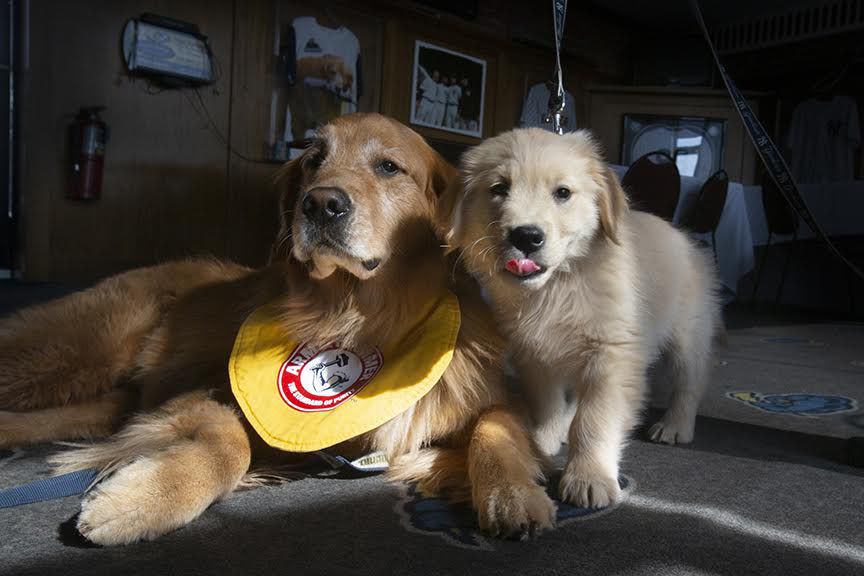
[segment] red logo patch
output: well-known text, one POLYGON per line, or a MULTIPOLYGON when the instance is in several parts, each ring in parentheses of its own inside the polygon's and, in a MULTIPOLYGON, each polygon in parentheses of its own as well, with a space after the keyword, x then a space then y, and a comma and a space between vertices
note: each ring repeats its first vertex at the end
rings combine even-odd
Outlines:
POLYGON ((365 387, 379 372, 383 364, 383 357, 376 347, 362 356, 352 350, 342 348, 337 344, 331 344, 319 349, 307 343, 301 343, 294 350, 291 355, 281 366, 277 379, 277 384, 281 398, 291 407, 302 412, 328 411, 334 409, 365 387))

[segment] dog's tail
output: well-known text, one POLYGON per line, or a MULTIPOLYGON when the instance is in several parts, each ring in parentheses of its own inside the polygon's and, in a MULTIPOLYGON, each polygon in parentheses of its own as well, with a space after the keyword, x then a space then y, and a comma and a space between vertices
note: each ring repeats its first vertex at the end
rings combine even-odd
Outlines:
POLYGON ((116 428, 127 411, 130 401, 130 395, 125 390, 117 390, 94 399, 58 407, 26 412, 12 412, 0 411, 0 449, 11 448, 39 443, 86 439, 97 439, 111 434, 116 428))
POLYGON ((49 460, 59 474, 91 468, 100 470, 96 482, 138 458, 150 456, 184 441, 190 440, 203 422, 224 422, 226 426, 236 420, 236 416, 231 409, 208 400, 208 393, 202 391, 187 394, 173 399, 155 412, 138 414, 118 432, 105 441, 94 444, 70 444, 74 449, 53 455, 49 460))
POLYGON ((109 475, 119 468, 130 463, 136 458, 151 455, 177 442, 178 436, 177 429, 168 421, 158 415, 146 414, 137 416, 119 432, 106 441, 94 444, 66 444, 74 449, 56 454, 49 459, 58 474, 93 468, 100 470, 99 479, 109 475))

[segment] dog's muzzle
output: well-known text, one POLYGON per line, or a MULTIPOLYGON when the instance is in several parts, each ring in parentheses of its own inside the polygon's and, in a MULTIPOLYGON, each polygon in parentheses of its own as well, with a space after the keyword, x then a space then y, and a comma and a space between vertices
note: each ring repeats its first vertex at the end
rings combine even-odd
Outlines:
POLYGON ((301 206, 302 212, 309 222, 320 227, 330 227, 343 224, 352 211, 353 207, 350 197, 342 189, 334 187, 319 187, 308 191, 304 197, 301 206))

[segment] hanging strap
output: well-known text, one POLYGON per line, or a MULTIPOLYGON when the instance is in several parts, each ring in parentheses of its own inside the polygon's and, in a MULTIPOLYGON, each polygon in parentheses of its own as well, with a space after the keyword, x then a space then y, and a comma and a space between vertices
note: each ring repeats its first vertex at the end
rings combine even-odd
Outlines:
POLYGON ((86 491, 96 478, 98 473, 97 469, 87 469, 39 480, 30 483, 0 491, 0 508, 7 508, 66 497, 81 494, 86 491))
POLYGON ((817 223, 804 200, 788 167, 779 150, 756 117, 746 99, 741 93, 721 62, 710 36, 697 0, 691 0, 692 7, 704 37, 710 49, 725 86, 746 129, 748 134, 771 178, 786 200, 817 237, 858 276, 864 280, 864 272, 855 264, 846 258, 817 223))
POLYGON ((556 58, 553 82, 554 90, 550 90, 548 109, 543 121, 552 123, 553 131, 559 134, 563 134, 563 128, 560 123, 566 103, 560 57, 561 44, 563 36, 567 7, 567 0, 552 0, 553 8, 553 21, 556 58))

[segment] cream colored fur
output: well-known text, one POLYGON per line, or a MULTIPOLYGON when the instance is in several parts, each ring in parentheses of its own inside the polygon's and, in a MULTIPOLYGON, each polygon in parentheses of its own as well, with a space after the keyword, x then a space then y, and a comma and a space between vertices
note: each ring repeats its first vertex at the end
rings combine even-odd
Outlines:
POLYGON ((463 160, 463 187, 454 189, 451 246, 462 249, 465 264, 489 294, 504 332, 510 336, 512 350, 535 421, 537 441, 546 453, 557 453, 563 440, 569 442, 569 458, 560 483, 561 497, 578 505, 605 506, 619 497, 618 476, 622 449, 638 417, 645 394, 646 369, 665 352, 671 362, 674 393, 667 413, 649 432, 653 440, 668 443, 692 441, 696 412, 707 380, 713 337, 721 327, 713 262, 682 233, 658 217, 630 210, 616 177, 605 164, 587 131, 561 136, 536 129, 520 129, 490 139, 467 153, 463 160), (545 232, 544 245, 529 257, 547 270, 536 276, 521 280, 505 270, 507 260, 525 257, 506 240, 511 228, 533 224, 545 232), (555 191, 565 186, 572 194, 566 199, 556 198, 555 191), (492 194, 490 188, 503 182, 507 195, 492 194))

